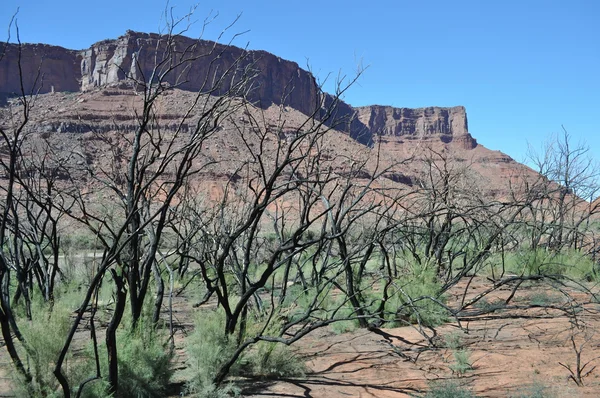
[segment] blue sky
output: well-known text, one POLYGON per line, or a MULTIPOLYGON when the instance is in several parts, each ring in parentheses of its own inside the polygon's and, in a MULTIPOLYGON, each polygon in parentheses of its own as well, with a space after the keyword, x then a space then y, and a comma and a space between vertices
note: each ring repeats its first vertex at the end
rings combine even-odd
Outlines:
MULTIPOLYGON (((308 65, 321 80, 331 73, 352 76, 359 65, 368 66, 358 83, 347 93, 345 100, 353 105, 383 104, 401 107, 444 106, 463 105, 467 108, 470 131, 477 140, 488 148, 505 152, 520 161, 524 160, 528 143, 539 148, 545 139, 565 126, 576 142, 585 140, 595 158, 600 158, 600 0, 585 0, 421 1, 347 1, 307 0, 301 2, 245 0, 199 2, 195 15, 196 25, 188 32, 190 36, 199 36, 203 19, 218 12, 218 16, 205 31, 204 38, 213 39, 240 13, 240 20, 224 36, 227 41, 234 33, 248 31, 234 41, 235 45, 266 50, 304 66, 308 65)), ((157 32, 166 2, 162 0, 132 1, 103 0, 98 2, 34 0, 4 0, 0 12, 0 26, 7 26, 13 12, 20 6, 18 20, 22 42, 42 42, 77 49, 85 48, 97 41, 122 35, 126 29, 157 32)), ((184 15, 194 3, 187 0, 170 0, 176 15, 184 15)))

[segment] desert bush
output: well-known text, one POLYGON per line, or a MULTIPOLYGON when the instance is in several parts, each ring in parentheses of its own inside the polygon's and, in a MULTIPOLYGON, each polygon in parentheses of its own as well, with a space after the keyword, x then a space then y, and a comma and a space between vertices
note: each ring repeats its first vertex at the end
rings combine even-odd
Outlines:
MULTIPOLYGON (((348 319, 346 320, 340 320, 335 322, 331 324, 331 330, 336 334, 341 334, 351 332, 359 328, 358 320, 354 319, 348 319)), ((340 319, 351 318, 355 313, 354 309, 351 308, 347 303, 343 308, 337 311, 335 319, 340 319)))
MULTIPOLYGON (((24 319, 20 316, 17 320, 27 346, 27 351, 23 346, 23 351, 32 374, 33 379, 31 383, 26 383, 17 373, 13 379, 15 396, 42 397, 61 397, 62 393, 58 382, 53 373, 55 362, 62 347, 60 343, 67 335, 71 322, 70 317, 73 310, 72 303, 69 298, 58 294, 53 303, 45 302, 40 295, 36 295, 32 298, 31 309, 31 320, 24 319)), ((67 380, 75 386, 88 376, 87 371, 91 362, 84 349, 80 354, 68 354, 65 367, 67 380)))
POLYGON ((556 303, 558 299, 554 296, 550 295, 544 291, 538 291, 540 292, 535 292, 524 298, 524 300, 529 302, 532 305, 542 306, 556 303))
POLYGON ((445 348, 454 349, 459 349, 463 347, 462 334, 463 333, 457 332, 453 332, 447 334, 443 336, 443 344, 445 348))
MULTIPOLYGON (((254 376, 267 377, 291 377, 304 376, 307 371, 306 367, 302 360, 292 353, 288 347, 278 343, 267 342, 261 341, 251 350, 245 355, 244 362, 248 365, 248 369, 254 376)), ((238 368, 238 374, 241 374, 245 368, 238 368)))
POLYGON ((469 371, 473 370, 473 367, 471 363, 470 356, 471 354, 469 350, 459 349, 454 352, 454 362, 450 366, 451 371, 456 374, 462 375, 469 371))
POLYGON ((138 325, 133 331, 125 330, 118 335, 119 353, 119 374, 120 382, 119 393, 125 397, 148 398, 165 396, 165 392, 173 372, 172 360, 173 356, 172 350, 168 347, 167 336, 150 325, 138 325))
MULTIPOLYGON (((226 335, 224 326, 225 318, 222 310, 200 312, 195 319, 195 330, 188 337, 186 343, 190 376, 190 380, 186 386, 187 392, 195 396, 204 398, 221 397, 238 394, 239 390, 232 383, 216 387, 212 382, 222 365, 231 358, 237 347, 234 339, 226 335)), ((259 341, 244 352, 232 367, 229 373, 234 376, 282 377, 297 376, 303 376, 307 369, 303 362, 290 351, 288 347, 278 343, 259 341)), ((250 326, 247 335, 258 331, 250 326)))
POLYGON ((441 286, 434 266, 428 263, 420 264, 414 261, 408 261, 404 274, 393 284, 398 288, 396 292, 388 302, 393 307, 397 308, 394 320, 401 321, 400 326, 408 322, 412 324, 420 323, 421 325, 434 327, 442 324, 448 320, 448 313, 446 309, 433 299, 444 302, 445 298, 440 293, 441 286))
POLYGON ((491 254, 486 260, 485 265, 482 270, 483 274, 496 278, 501 275, 508 276, 550 276, 554 278, 568 278, 580 282, 599 282, 600 278, 596 264, 591 256, 579 250, 565 249, 559 252, 543 248, 534 250, 527 247, 521 247, 520 249, 491 254))
MULTIPOLYGON (((540 275, 565 276, 580 281, 598 281, 598 274, 594 261, 584 253, 576 250, 564 250, 560 252, 556 252, 539 248, 535 250, 524 248, 517 251, 504 253, 504 258, 505 272, 511 274, 527 276, 540 275)), ((501 261, 499 255, 495 254, 488 259, 488 273, 490 267, 497 267, 501 261)))
POLYGON ((60 351, 60 346, 56 342, 64 339, 68 331, 69 323, 69 311, 57 301, 53 307, 34 296, 31 307, 32 320, 19 319, 22 333, 28 347, 26 358, 31 368, 33 380, 31 384, 26 384, 20 379, 16 379, 17 389, 24 396, 52 396, 58 387, 58 383, 52 373, 53 365, 60 351))
POLYGON ((501 308, 505 307, 505 301, 500 299, 493 300, 491 301, 484 297, 483 297, 474 304, 475 307, 480 310, 486 312, 492 312, 501 308))
MULTIPOLYGON (((236 349, 235 342, 224 333, 224 316, 221 311, 200 311, 194 319, 195 330, 187 337, 186 348, 190 377, 186 387, 187 392, 203 398, 218 397, 222 394, 226 395, 227 391, 232 392, 230 387, 225 386, 220 389, 213 385, 213 380, 219 369, 232 355, 236 349)), ((231 372, 235 372, 235 367, 231 372)))
MULTIPOLYGON (((119 377, 119 391, 117 397, 148 398, 166 397, 167 388, 174 371, 173 364, 173 352, 168 346, 167 336, 163 332, 148 325, 143 326, 139 325, 132 330, 123 328, 117 333, 119 377)), ((106 380, 100 379, 87 384, 82 392, 82 398, 99 398, 107 396, 108 384, 106 380)), ((85 366, 87 377, 92 376, 95 371, 92 361, 88 360, 85 366)), ((102 375, 106 377, 108 364, 105 358, 101 355, 101 367, 102 375)), ((91 358, 93 354, 91 344, 86 349, 87 358, 91 358)), ((100 343, 98 348, 101 354, 104 350, 104 344, 100 343)))

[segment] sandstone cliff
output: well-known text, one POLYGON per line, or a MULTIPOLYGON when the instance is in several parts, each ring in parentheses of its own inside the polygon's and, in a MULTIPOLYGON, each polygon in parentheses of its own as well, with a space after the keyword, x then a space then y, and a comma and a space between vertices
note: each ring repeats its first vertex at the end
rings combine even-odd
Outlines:
POLYGON ((461 142, 465 149, 475 148, 477 144, 468 131, 468 122, 465 108, 461 106, 450 107, 446 108, 440 107, 414 108, 396 108, 388 106, 375 105, 357 108, 358 118, 374 135, 383 136, 401 137, 405 139, 440 139, 443 143, 456 142, 461 142))
POLYGON ((47 93, 53 91, 80 91, 80 86, 79 82, 80 78, 79 66, 81 58, 80 52, 66 49, 62 47, 39 44, 22 44, 20 51, 18 45, 0 43, 0 93, 5 94, 21 93, 21 82, 19 78, 19 58, 21 64, 23 80, 23 87, 26 93, 30 93, 34 89, 40 93, 47 93))
MULTIPOLYGON (((247 97, 256 105, 265 108, 273 104, 289 106, 305 114, 328 120, 328 124, 346 133, 364 145, 372 145, 374 135, 382 134, 415 138, 439 139, 443 142, 462 140, 466 148, 474 147, 476 143, 467 132, 466 110, 462 107, 446 108, 424 108, 414 109, 377 106, 354 108, 341 101, 337 102, 332 115, 327 114, 319 105, 324 103, 326 108, 334 102, 333 96, 320 92, 314 76, 294 62, 284 60, 264 51, 249 51, 241 48, 178 36, 174 44, 177 54, 193 61, 167 75, 166 82, 188 91, 207 90, 207 83, 216 75, 236 65, 235 74, 222 82, 212 93, 221 94, 229 89, 232 79, 238 78, 240 73, 251 70, 255 75, 247 97), (242 60, 239 64, 234 64, 238 58, 242 60)), ((43 77, 42 84, 37 87, 40 93, 55 91, 87 91, 136 79, 149 80, 157 60, 165 49, 165 44, 160 35, 127 31, 125 35, 113 40, 107 40, 96 43, 86 50, 76 51, 54 46, 27 44, 20 47, 26 92, 31 90, 37 70, 41 70, 43 77)), ((5 55, 0 61, 0 94, 12 94, 20 92, 18 68, 18 45, 8 44, 5 55)))

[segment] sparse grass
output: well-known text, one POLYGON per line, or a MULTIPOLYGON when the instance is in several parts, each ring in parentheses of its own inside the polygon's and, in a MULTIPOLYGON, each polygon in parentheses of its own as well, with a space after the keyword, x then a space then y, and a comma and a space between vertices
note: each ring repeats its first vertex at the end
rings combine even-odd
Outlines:
POLYGON ((484 297, 477 301, 474 305, 477 308, 482 311, 487 312, 492 312, 501 308, 505 307, 505 301, 500 299, 498 299, 491 301, 484 297))
POLYGON ((557 298, 551 295, 544 291, 538 291, 529 295, 528 300, 531 305, 542 306, 551 304, 555 304, 557 302, 557 298))
POLYGON ((426 394, 424 398, 475 398, 475 396, 465 387, 461 385, 458 381, 454 380, 445 380, 447 381, 436 382, 430 383, 430 391, 426 394))
POLYGON ((522 388, 517 395, 511 396, 511 398, 553 398, 557 395, 553 393, 549 387, 538 381, 535 381, 532 385, 522 388))

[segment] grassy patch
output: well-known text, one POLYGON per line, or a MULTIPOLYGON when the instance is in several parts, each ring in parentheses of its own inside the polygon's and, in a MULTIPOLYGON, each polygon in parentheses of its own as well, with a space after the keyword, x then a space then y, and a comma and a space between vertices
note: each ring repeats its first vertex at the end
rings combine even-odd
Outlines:
POLYGON ((445 380, 447 381, 435 382, 431 383, 430 387, 430 391, 425 395, 425 398, 476 398, 467 388, 463 386, 455 380, 445 380))

